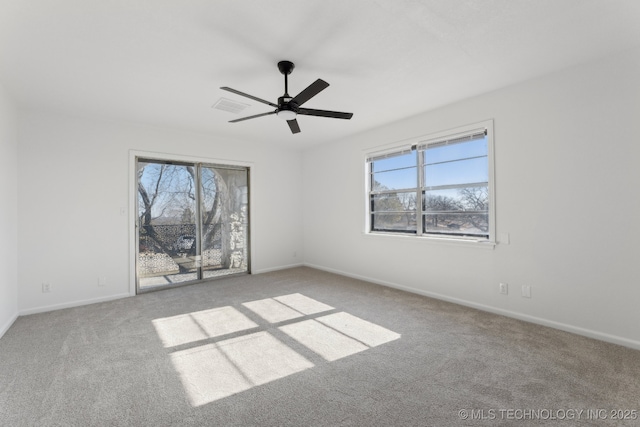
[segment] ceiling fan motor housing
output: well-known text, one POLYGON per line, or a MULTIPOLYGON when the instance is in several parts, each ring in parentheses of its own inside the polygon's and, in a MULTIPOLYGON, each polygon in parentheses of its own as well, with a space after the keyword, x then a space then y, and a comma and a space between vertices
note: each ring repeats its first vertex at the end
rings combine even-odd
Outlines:
POLYGON ((297 103, 292 101, 293 98, 289 96, 283 96, 278 98, 278 110, 289 110, 293 111, 297 113, 299 107, 297 103))

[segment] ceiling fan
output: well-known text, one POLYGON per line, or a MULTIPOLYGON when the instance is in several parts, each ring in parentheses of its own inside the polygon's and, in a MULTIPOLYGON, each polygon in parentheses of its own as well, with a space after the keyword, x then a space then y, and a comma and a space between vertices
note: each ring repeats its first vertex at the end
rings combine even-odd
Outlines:
POLYGON ((301 106, 330 85, 319 78, 296 96, 292 98, 288 93, 288 75, 294 70, 294 64, 289 61, 281 61, 277 63, 279 71, 284 75, 285 92, 284 95, 278 98, 277 104, 250 95, 228 87, 221 87, 221 89, 246 97, 276 108, 274 111, 259 114, 237 119, 229 121, 233 123, 265 116, 275 114, 282 119, 286 120, 292 133, 295 134, 300 132, 300 128, 296 119, 296 115, 302 115, 346 119, 350 119, 354 113, 350 113, 303 108, 301 106))

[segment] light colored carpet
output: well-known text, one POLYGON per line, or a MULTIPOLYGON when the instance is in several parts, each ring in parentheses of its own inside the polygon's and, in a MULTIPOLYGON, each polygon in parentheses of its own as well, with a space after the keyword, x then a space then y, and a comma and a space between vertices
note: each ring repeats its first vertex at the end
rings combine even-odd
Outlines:
POLYGON ((612 420, 612 415, 633 416, 640 408, 640 352, 591 339, 308 268, 298 268, 263 274, 236 277, 109 302, 20 317, 0 341, 0 426, 182 426, 344 426, 567 425, 640 425, 639 420, 612 420))

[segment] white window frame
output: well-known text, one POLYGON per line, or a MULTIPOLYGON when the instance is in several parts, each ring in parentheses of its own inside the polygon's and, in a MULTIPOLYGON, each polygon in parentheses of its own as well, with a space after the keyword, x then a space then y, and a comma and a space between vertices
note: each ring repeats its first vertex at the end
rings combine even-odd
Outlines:
MULTIPOLYGON (((471 124, 410 139, 365 150, 364 154, 365 176, 365 211, 364 232, 365 236, 395 237, 403 239, 416 239, 437 242, 445 242, 481 244, 492 247, 496 244, 495 180, 494 147, 494 124, 492 119, 471 124), (372 230, 370 196, 371 192, 370 163, 371 159, 408 151, 422 147, 434 142, 454 139, 473 134, 482 130, 486 133, 487 141, 488 183, 488 223, 489 229, 488 238, 479 238, 466 236, 423 234, 422 227, 421 208, 416 213, 416 233, 403 233, 372 230)), ((418 175, 422 177, 421 166, 418 164, 418 175)), ((418 186, 418 194, 421 194, 421 188, 418 186)))

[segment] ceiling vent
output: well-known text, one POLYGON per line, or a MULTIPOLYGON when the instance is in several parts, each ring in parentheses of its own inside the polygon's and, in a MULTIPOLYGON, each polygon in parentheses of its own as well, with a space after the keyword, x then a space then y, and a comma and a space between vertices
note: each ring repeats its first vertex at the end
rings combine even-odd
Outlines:
POLYGON ((250 106, 250 104, 246 104, 222 97, 211 107, 213 108, 229 112, 236 114, 240 113, 250 106))

